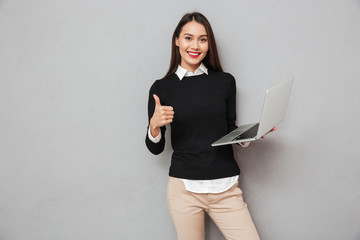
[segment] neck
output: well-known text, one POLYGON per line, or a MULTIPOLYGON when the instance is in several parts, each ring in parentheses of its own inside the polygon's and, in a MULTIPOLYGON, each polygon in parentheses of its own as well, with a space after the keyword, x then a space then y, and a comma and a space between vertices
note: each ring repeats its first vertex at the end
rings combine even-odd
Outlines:
POLYGON ((198 65, 188 65, 184 66, 181 64, 180 66, 185 69, 194 73, 196 69, 200 66, 200 62, 198 65))

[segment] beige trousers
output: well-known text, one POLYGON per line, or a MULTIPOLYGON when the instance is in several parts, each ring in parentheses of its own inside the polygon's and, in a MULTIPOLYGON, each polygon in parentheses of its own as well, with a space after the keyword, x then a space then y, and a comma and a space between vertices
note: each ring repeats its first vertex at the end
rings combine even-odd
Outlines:
POLYGON ((243 201, 242 194, 237 182, 228 190, 224 192, 215 194, 193 193, 186 190, 183 182, 180 178, 169 177, 167 193, 167 201, 169 212, 175 226, 177 232, 178 240, 205 240, 205 212, 210 216, 227 240, 260 240, 257 232, 247 207, 247 204, 243 201))

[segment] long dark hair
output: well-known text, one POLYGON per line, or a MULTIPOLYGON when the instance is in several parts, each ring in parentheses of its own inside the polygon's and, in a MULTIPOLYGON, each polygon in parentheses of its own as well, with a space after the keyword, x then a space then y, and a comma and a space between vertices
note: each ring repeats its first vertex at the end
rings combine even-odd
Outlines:
POLYGON ((178 39, 183 27, 183 26, 189 22, 194 21, 198 22, 204 26, 208 36, 208 51, 205 57, 202 62, 206 67, 215 71, 223 71, 220 62, 217 50, 215 38, 211 26, 209 22, 205 16, 198 12, 191 12, 193 13, 188 13, 184 15, 178 24, 174 31, 172 38, 172 48, 170 64, 169 69, 165 77, 166 77, 176 72, 177 69, 181 62, 181 58, 178 47, 175 43, 177 37, 178 39))

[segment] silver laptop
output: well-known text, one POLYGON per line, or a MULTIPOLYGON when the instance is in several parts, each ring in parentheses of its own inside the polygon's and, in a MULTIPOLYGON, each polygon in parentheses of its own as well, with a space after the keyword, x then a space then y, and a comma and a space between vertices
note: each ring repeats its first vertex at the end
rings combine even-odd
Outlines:
POLYGON ((243 125, 239 127, 223 137, 211 144, 211 146, 217 146, 257 140, 263 136, 268 132, 274 127, 284 120, 287 108, 289 98, 294 79, 294 76, 292 78, 281 83, 267 90, 266 91, 265 98, 259 123, 255 123, 251 124, 243 125))

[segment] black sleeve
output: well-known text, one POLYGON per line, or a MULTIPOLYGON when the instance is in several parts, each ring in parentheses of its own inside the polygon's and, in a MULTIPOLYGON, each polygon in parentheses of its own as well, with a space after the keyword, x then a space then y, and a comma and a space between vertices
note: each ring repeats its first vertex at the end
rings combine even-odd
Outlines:
POLYGON ((236 83, 235 78, 231 75, 230 75, 229 94, 227 104, 227 116, 228 132, 230 132, 237 128, 236 123, 235 125, 236 117, 236 83))
POLYGON ((145 141, 146 145, 150 152, 156 155, 161 153, 164 149, 165 143, 165 135, 166 127, 164 126, 160 128, 162 137, 161 138, 160 142, 156 143, 152 142, 149 137, 148 134, 149 127, 150 123, 150 120, 154 112, 155 106, 155 101, 152 94, 156 94, 162 100, 161 95, 157 88, 157 81, 155 81, 155 82, 150 89, 149 93, 148 104, 148 126, 147 128, 145 141))

